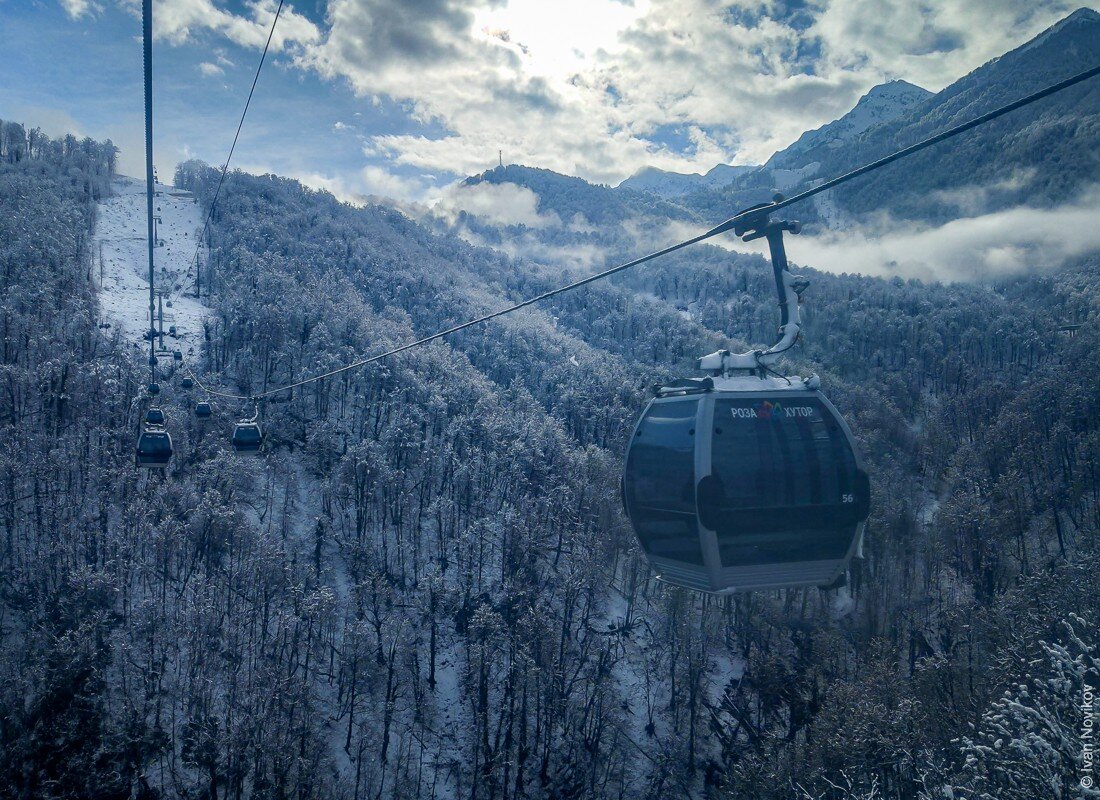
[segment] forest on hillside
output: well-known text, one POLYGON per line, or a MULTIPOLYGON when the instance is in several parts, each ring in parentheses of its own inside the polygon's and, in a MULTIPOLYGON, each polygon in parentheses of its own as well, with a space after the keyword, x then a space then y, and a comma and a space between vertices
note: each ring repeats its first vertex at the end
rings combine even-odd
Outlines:
MULTIPOLYGON (((704 246, 361 370, 275 395, 260 409, 271 447, 261 460, 234 458, 227 432, 251 407, 215 397, 215 419, 196 421, 178 372, 162 376, 177 458, 162 478, 132 467, 146 366, 118 336, 101 328, 89 236, 115 165, 111 143, 51 141, 4 122, 0 159, 0 798, 75 798, 666 798, 1058 800, 1100 796, 1081 784, 1081 698, 1100 681, 1100 580, 1095 571, 1100 517, 1100 260, 1086 257, 1053 272, 984 285, 939 285, 806 271, 806 341, 783 366, 792 373, 816 370, 860 441, 873 483, 866 546, 845 587, 707 597, 654 582, 620 507, 618 480, 624 444, 653 384, 691 373, 696 355, 772 337, 776 318, 770 273, 762 259, 704 246)), ((560 284, 569 270, 507 257, 378 205, 355 208, 287 179, 230 172, 215 207, 202 285, 210 310, 198 372, 217 389, 245 395, 287 384, 560 284)), ((219 173, 193 161, 179 167, 174 183, 209 205, 219 173)))

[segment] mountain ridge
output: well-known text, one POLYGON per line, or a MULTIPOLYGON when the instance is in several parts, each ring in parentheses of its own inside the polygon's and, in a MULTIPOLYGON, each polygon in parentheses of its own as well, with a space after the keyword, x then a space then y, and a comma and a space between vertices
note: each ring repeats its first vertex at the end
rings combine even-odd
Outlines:
MULTIPOLYGON (((718 165, 703 175, 676 173, 645 167, 602 195, 607 200, 630 193, 663 200, 701 220, 714 220, 734 209, 765 201, 778 189, 788 194, 808 188, 821 179, 838 175, 1081 71, 1081 65, 1100 63, 1100 12, 1081 7, 1023 44, 984 64, 934 94, 900 78, 873 86, 844 116, 804 134, 755 169, 718 165), (730 181, 707 180, 724 170, 730 181)), ((957 138, 949 148, 939 147, 913 157, 904 167, 890 168, 823 196, 803 213, 809 223, 884 210, 901 218, 943 223, 964 208, 944 201, 945 193, 978 186, 989 210, 1033 203, 1049 206, 1070 199, 1077 190, 1100 179, 1100 82, 1094 80, 984 126, 981 133, 957 138)))
POLYGON ((663 170, 650 166, 644 167, 619 183, 615 188, 644 192, 667 198, 678 197, 702 187, 718 188, 732 182, 738 177, 758 169, 760 165, 737 165, 717 164, 705 173, 682 173, 663 170))
MULTIPOLYGON (((1100 179, 1100 82, 1093 79, 984 125, 979 133, 961 136, 949 147, 935 147, 909 159, 903 173, 891 168, 837 191, 836 201, 854 213, 868 213, 884 208, 898 217, 942 222, 959 210, 942 204, 940 192, 996 185, 1026 172, 1030 179, 989 199, 987 211, 1023 204, 1048 206, 1069 200, 1083 187, 1100 179)), ((823 154, 821 175, 837 174, 954 126, 1081 72, 1082 66, 1100 64, 1100 13, 1082 7, 1023 44, 986 63, 944 88, 927 102, 888 122, 867 131, 845 153, 823 154)))
POLYGON ((916 105, 934 96, 934 93, 901 79, 878 84, 862 95, 852 109, 834 121, 803 133, 794 143, 772 155, 763 165, 763 169, 790 168, 798 162, 799 158, 817 147, 837 148, 842 146, 870 128, 897 118, 916 105))

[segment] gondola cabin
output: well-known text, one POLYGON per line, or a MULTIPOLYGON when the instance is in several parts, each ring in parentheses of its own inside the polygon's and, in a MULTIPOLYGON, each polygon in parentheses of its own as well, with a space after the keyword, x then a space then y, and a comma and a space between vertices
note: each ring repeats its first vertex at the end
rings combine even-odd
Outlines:
POLYGON ((248 455, 255 455, 261 453, 263 442, 263 435, 259 423, 254 421, 241 421, 235 425, 232 437, 232 446, 237 453, 248 455))
POLYGON ((212 409, 209 402, 200 401, 196 403, 194 410, 195 416, 200 419, 209 419, 212 415, 212 409))
POLYGON ((687 588, 720 593, 747 590, 831 585, 840 578, 860 542, 869 507, 869 483, 849 428, 829 400, 800 378, 781 379, 737 376, 687 381, 660 389, 637 423, 626 457, 623 484, 624 505, 643 550, 661 580, 687 588))
POLYGON ((173 455, 173 448, 171 436, 164 428, 150 426, 143 428, 138 438, 135 457, 136 465, 141 468, 156 469, 163 469, 167 467, 173 455))
POLYGON ((188 377, 181 378, 181 388, 188 390, 193 388, 194 382, 192 378, 188 377))
POLYGON ((152 407, 148 409, 145 419, 146 424, 154 426, 164 426, 166 418, 162 409, 158 407, 152 407))

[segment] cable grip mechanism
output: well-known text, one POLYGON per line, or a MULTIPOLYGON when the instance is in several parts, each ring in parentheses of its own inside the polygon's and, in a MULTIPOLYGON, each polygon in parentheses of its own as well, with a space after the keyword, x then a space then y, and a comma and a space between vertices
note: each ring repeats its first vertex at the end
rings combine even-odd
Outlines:
POLYGON ((770 213, 785 198, 777 193, 771 202, 753 206, 739 213, 732 228, 733 232, 746 242, 764 238, 768 243, 780 311, 779 340, 768 349, 736 354, 721 350, 700 358, 698 362, 699 368, 721 374, 737 371, 755 371, 774 363, 780 354, 794 346, 798 339, 801 329, 799 307, 803 293, 809 285, 809 279, 790 273, 783 241, 783 232, 795 235, 801 232, 801 223, 791 220, 773 220, 770 213))

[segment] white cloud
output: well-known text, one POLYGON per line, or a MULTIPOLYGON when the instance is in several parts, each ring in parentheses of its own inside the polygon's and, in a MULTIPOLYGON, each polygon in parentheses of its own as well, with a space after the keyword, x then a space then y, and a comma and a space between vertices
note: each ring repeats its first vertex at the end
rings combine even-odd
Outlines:
POLYGON ((456 234, 474 246, 491 248, 512 258, 538 264, 551 265, 555 270, 566 269, 588 272, 606 264, 606 253, 604 248, 592 243, 572 243, 568 245, 557 245, 543 241, 534 230, 526 230, 498 241, 485 239, 476 233, 467 229, 459 229, 456 234))
POLYGON ((863 227, 839 233, 787 238, 787 251, 793 262, 833 272, 953 281, 985 280, 1012 274, 1056 268, 1071 259, 1100 251, 1100 186, 1084 194, 1079 202, 1051 209, 1018 207, 1003 211, 959 219, 937 227, 916 228, 883 221, 876 227, 863 227))
MULTIPOLYGON (((153 31, 155 40, 165 40, 174 45, 184 44, 204 32, 211 32, 225 37, 240 46, 258 49, 264 46, 278 6, 277 0, 245 0, 249 16, 235 14, 222 8, 212 0, 173 0, 156 4, 153 16, 153 31)), ((301 45, 313 44, 321 38, 321 32, 308 18, 296 12, 290 3, 284 5, 271 42, 271 52, 281 52, 292 42, 301 45)), ((140 15, 140 0, 117 0, 134 15, 140 15)), ((84 0, 62 0, 79 3, 84 0)))
POLYGON ((97 3, 91 1, 93 0, 59 0, 60 4, 70 18, 74 20, 78 19, 87 14, 101 13, 102 7, 97 3))
MULTIPOLYGON (((613 130, 604 105, 604 89, 591 87, 561 66, 579 65, 601 56, 599 44, 614 47, 621 28, 638 14, 602 13, 624 5, 607 0, 588 2, 584 25, 579 24, 580 7, 574 1, 557 8, 558 26, 601 30, 600 37, 588 30, 582 43, 591 50, 558 61, 562 49, 554 36, 535 37, 529 46, 518 38, 520 34, 487 24, 547 19, 549 5, 512 3, 496 12, 488 3, 464 5, 446 0, 428 0, 413 7, 398 1, 335 0, 328 8, 328 35, 323 43, 307 48, 299 63, 332 78, 345 78, 364 98, 388 97, 407 103, 411 116, 423 122, 437 122, 453 134, 431 137, 415 134, 378 136, 373 141, 373 151, 404 164, 435 171, 470 174, 490 166, 501 148, 511 161, 535 164, 566 172, 607 180, 620 173, 624 149, 630 152, 633 165, 648 161, 652 145, 624 130, 613 130)), ((718 147, 711 147, 714 158, 725 154, 718 147)), ((531 23, 528 32, 534 34, 541 26, 531 23)))
POLYGON ((355 91, 372 102, 384 96, 406 104, 414 119, 440 127, 444 134, 393 134, 374 137, 371 152, 420 169, 468 174, 487 168, 501 148, 509 160, 612 183, 646 165, 683 171, 704 171, 718 162, 760 162, 803 132, 844 114, 864 91, 887 78, 902 77, 936 89, 1040 31, 1073 8, 1062 0, 1037 5, 1029 0, 927 0, 823 0, 792 11, 784 3, 741 0, 560 0, 552 4, 535 0, 331 0, 323 38, 304 47, 296 63, 330 78, 346 79, 355 91), (666 136, 673 128, 678 141, 671 146, 666 136))
POLYGON ((224 73, 223 68, 216 64, 209 62, 203 62, 199 64, 199 71, 205 76, 209 77, 221 75, 224 73))
POLYGON ((512 226, 521 225, 535 229, 554 228, 561 227, 562 221, 555 212, 539 213, 539 196, 529 188, 510 183, 495 183, 481 182, 471 185, 457 183, 446 189, 434 208, 435 212, 441 216, 453 220, 462 212, 478 217, 490 224, 501 226, 512 226))
POLYGON ((907 0, 835 0, 826 4, 807 34, 820 36, 825 45, 824 57, 830 69, 874 69, 937 90, 984 63, 1023 43, 1083 4, 1080 0, 1050 0, 1041 4, 1028 0, 970 0, 964 3, 948 0, 914 3, 907 0))
MULTIPOLYGON (((494 160, 499 147, 516 160, 539 161, 552 137, 579 146, 607 134, 569 96, 575 93, 552 87, 545 78, 524 69, 522 52, 498 36, 475 31, 475 15, 459 3, 437 0, 418 3, 334 0, 328 10, 329 33, 323 44, 308 48, 300 63, 333 78, 346 78, 357 92, 368 99, 383 95, 407 103, 410 116, 424 123, 438 121, 457 135, 434 139, 416 135, 383 136, 374 140, 374 149, 402 163, 428 169, 455 172, 479 172, 494 160), (570 113, 571 124, 563 125, 562 113, 570 113), (588 132, 578 138, 578 128, 588 132)), ((577 150, 569 160, 555 159, 553 167, 564 170, 581 168, 586 157, 577 150)))
POLYGON ((405 177, 376 166, 368 166, 360 170, 359 176, 361 189, 360 193, 373 198, 390 198, 403 202, 415 202, 423 200, 426 194, 430 189, 430 185, 425 179, 405 177))
MULTIPOLYGON (((939 226, 920 226, 899 222, 882 215, 846 229, 815 234, 785 237, 786 252, 792 264, 830 272, 957 282, 979 281, 1028 272, 1040 272, 1057 268, 1072 259, 1100 252, 1100 185, 1082 193, 1080 201, 1048 209, 1020 206, 1000 211, 961 218, 939 226)), ((704 233, 706 227, 673 219, 661 225, 645 226, 637 232, 641 249, 654 250, 704 233)), ((767 245, 761 241, 746 243, 729 233, 709 240, 708 244, 733 252, 767 255, 767 245)))
POLYGON ((488 245, 513 258, 517 258, 532 262, 588 272, 606 264, 606 254, 603 248, 591 243, 572 243, 564 246, 549 244, 536 239, 532 233, 506 240, 498 245, 488 245))
POLYGON ((312 172, 296 175, 297 179, 306 186, 330 192, 340 201, 359 206, 371 202, 393 201, 398 208, 424 202, 432 190, 432 182, 426 177, 405 177, 376 166, 366 166, 357 172, 335 176, 312 172))
POLYGON ((313 189, 328 191, 340 201, 354 205, 360 205, 364 204, 364 198, 360 192, 352 188, 342 179, 317 173, 306 173, 296 176, 302 184, 313 189))
POLYGON ((1036 168, 1016 169, 1006 178, 983 185, 969 185, 947 190, 936 190, 931 195, 932 200, 939 204, 956 208, 962 215, 975 216, 992 205, 991 201, 999 195, 1018 191, 1027 187, 1033 180, 1037 172, 1036 168))
MULTIPOLYGON (((1073 9, 1082 0, 972 0, 815 0, 806 4, 771 0, 354 0, 329 0, 320 24, 286 4, 273 40, 274 52, 289 52, 291 64, 351 87, 368 104, 394 100, 419 127, 375 136, 364 142, 365 159, 437 174, 472 174, 492 166, 500 149, 509 160, 613 184, 644 166, 687 172, 704 172, 717 163, 759 163, 804 132, 842 115, 871 85, 899 76, 934 90, 1031 37, 1073 9)), ((246 0, 240 12, 224 0, 166 0, 158 5, 154 21, 157 38, 176 45, 191 41, 215 44, 217 36, 253 50, 263 47, 277 0, 246 0)), ((71 15, 87 13, 96 0, 60 0, 71 15)), ((201 70, 233 65, 216 49, 201 70)), ((139 0, 115 0, 136 14, 139 0)))

